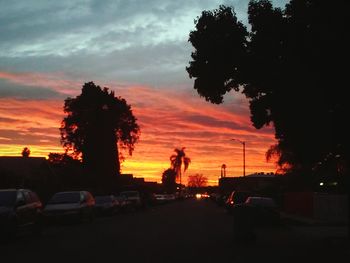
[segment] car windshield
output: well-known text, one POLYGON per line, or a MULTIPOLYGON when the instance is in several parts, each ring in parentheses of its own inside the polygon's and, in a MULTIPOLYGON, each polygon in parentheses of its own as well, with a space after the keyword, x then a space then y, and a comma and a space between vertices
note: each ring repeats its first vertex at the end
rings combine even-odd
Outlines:
POLYGON ((0 206, 13 206, 16 200, 16 191, 0 191, 0 206))
POLYGON ((107 203, 111 202, 112 198, 109 196, 97 196, 96 195, 95 200, 97 204, 107 203))
POLYGON ((68 192, 66 193, 58 193, 53 196, 49 202, 49 204, 57 204, 72 203, 76 203, 80 202, 80 193, 78 192, 68 192))

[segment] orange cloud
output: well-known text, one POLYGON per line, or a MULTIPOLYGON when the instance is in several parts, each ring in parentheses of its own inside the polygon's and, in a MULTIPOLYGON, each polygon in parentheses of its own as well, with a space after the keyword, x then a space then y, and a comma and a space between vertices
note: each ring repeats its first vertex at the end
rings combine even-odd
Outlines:
MULTIPOLYGON (((241 94, 235 93, 226 99, 229 101, 221 105, 213 105, 200 98, 191 87, 183 88, 153 88, 155 87, 105 85, 95 82, 101 86, 107 86, 114 90, 116 95, 125 98, 132 108, 141 128, 141 137, 132 156, 128 156, 122 165, 123 173, 131 173, 138 177, 143 177, 149 181, 160 181, 162 172, 170 166, 169 156, 173 154, 174 148, 186 147, 185 153, 193 160, 183 178, 185 183, 188 175, 199 173, 207 177, 210 184, 216 184, 220 173, 221 164, 227 164, 227 176, 242 176, 242 145, 230 139, 235 138, 246 141, 246 174, 257 172, 271 172, 276 170, 275 164, 265 162, 265 152, 275 141, 272 128, 265 128, 261 130, 254 129, 250 123, 248 103, 241 94)), ((51 152, 63 152, 59 142, 59 128, 63 115, 63 100, 21 100, 13 98, 2 98, 0 102, 0 155, 19 155, 25 146, 29 147, 33 156, 46 156, 51 152)), ((66 80, 58 74, 47 75, 28 73, 19 74, 0 72, 0 78, 20 85, 45 87, 70 96, 75 96, 79 94, 83 82, 78 84, 74 81, 66 80)))

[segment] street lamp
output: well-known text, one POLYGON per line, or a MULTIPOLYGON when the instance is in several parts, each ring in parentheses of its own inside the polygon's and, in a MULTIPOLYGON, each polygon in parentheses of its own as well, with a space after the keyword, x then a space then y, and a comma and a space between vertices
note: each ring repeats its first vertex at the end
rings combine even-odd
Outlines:
POLYGON ((243 176, 245 176, 245 141, 242 141, 238 139, 237 139, 234 138, 230 140, 236 141, 242 144, 243 146, 243 176))

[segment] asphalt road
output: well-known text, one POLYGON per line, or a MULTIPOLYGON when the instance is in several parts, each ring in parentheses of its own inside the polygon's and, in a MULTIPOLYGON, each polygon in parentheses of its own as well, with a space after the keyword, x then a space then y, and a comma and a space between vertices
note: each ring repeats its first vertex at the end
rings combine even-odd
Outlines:
POLYGON ((257 238, 255 243, 244 245, 233 242, 233 217, 226 214, 223 208, 208 200, 186 200, 148 208, 143 211, 125 213, 109 217, 97 218, 91 223, 52 226, 45 228, 43 235, 39 237, 24 235, 19 237, 11 243, 0 245, 0 262, 107 262, 179 262, 294 262, 298 261, 323 262, 331 262, 350 257, 348 243, 341 242, 337 238, 343 235, 344 228, 314 228, 298 226, 282 226, 275 228, 260 228, 255 230, 257 238))

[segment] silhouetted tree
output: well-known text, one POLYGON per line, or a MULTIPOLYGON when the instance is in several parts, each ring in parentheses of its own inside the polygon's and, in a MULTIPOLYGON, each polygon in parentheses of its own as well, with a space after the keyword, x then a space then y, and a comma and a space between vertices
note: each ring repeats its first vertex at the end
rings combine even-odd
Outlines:
POLYGON ((82 164, 80 160, 74 158, 66 153, 60 154, 62 153, 49 153, 48 158, 48 162, 53 172, 57 178, 60 190, 83 189, 91 186, 92 184, 91 179, 84 174, 82 164))
POLYGON ((81 162, 77 159, 75 159, 71 156, 66 153, 49 153, 48 158, 49 163, 52 165, 59 165, 66 164, 72 162, 76 163, 80 163, 81 162))
POLYGON ((188 178, 188 187, 195 187, 200 188, 198 187, 203 187, 207 186, 208 179, 206 177, 201 174, 197 174, 193 175, 190 175, 188 178))
POLYGON ((162 175, 162 184, 165 191, 169 193, 174 193, 176 190, 176 171, 170 168, 166 170, 165 170, 162 175))
POLYGON ((183 172, 184 172, 188 169, 189 163, 190 165, 191 160, 188 156, 187 158, 186 155, 184 151, 185 149, 185 147, 181 148, 183 149, 175 149, 173 150, 177 153, 175 154, 170 156, 171 167, 176 173, 176 177, 180 179, 180 187, 182 183, 182 163, 184 166, 183 172))
POLYGON ((132 112, 131 107, 123 98, 114 96, 114 92, 96 85, 92 82, 83 84, 82 93, 75 98, 68 98, 65 100, 64 111, 67 115, 63 120, 60 128, 61 134, 61 142, 67 152, 71 152, 75 158, 81 158, 84 165, 92 176, 99 182, 108 187, 111 178, 120 172, 120 162, 122 155, 118 148, 127 149, 131 156, 134 149, 134 144, 139 140, 140 129, 132 112))
MULTIPOLYGON (((349 163, 349 130, 346 120, 346 85, 347 75, 344 66, 347 62, 348 46, 348 31, 346 27, 347 7, 346 1, 338 1, 331 5, 325 1, 310 0, 306 1, 291 0, 284 9, 274 8, 269 0, 250 1, 248 8, 248 21, 250 25, 250 31, 238 20, 232 7, 221 6, 213 11, 204 11, 196 21, 196 29, 190 33, 189 40, 195 49, 192 55, 193 60, 187 68, 190 77, 195 78, 194 87, 206 100, 218 104, 223 103, 223 96, 232 89, 243 92, 250 102, 251 121, 258 130, 266 125, 273 124, 278 143, 269 150, 268 158, 274 154, 278 156, 278 163, 281 167, 310 173, 317 163, 322 162, 330 153, 338 158, 339 163, 349 163)), ((349 172, 348 166, 343 168, 342 173, 349 172)))
POLYGON ((22 154, 23 157, 29 157, 30 155, 30 149, 28 147, 24 147, 21 154, 22 154))

